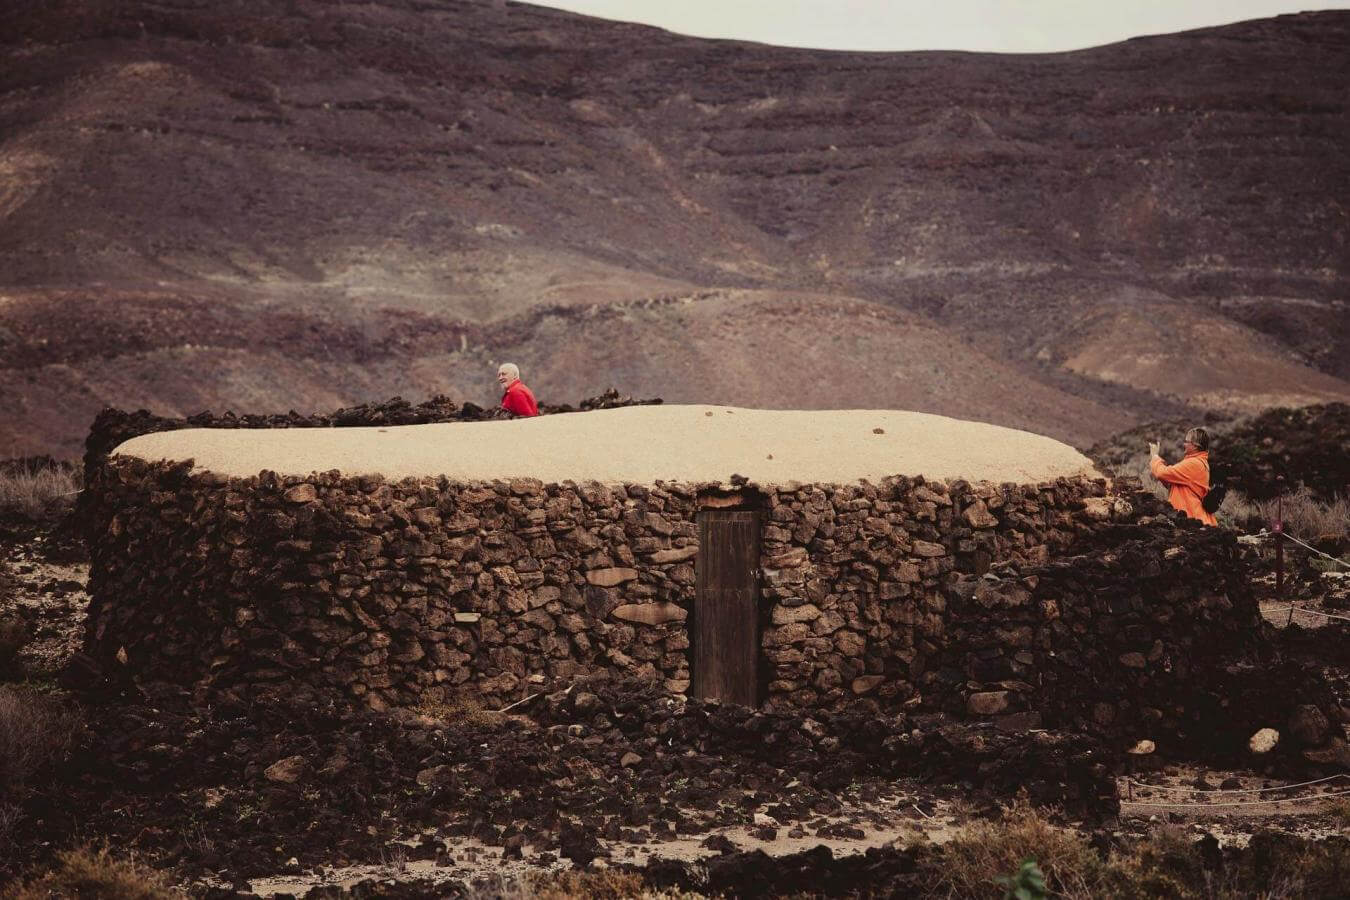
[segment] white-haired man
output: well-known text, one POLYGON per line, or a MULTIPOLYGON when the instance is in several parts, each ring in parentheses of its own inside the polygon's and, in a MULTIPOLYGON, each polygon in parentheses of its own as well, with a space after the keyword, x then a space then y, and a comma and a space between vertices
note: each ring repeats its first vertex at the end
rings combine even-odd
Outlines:
POLYGON ((538 406, 533 393, 520 379, 519 368, 515 363, 504 363, 498 367, 497 379, 504 391, 500 408, 519 417, 530 417, 539 415, 538 406))

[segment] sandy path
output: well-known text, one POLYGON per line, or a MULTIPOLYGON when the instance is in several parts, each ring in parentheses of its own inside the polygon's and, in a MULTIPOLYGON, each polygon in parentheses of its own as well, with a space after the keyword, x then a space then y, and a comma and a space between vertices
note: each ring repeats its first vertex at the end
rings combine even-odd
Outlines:
POLYGON ((694 405, 663 405, 544 416, 531 419, 375 428, 299 429, 191 429, 143 435, 124 443, 114 452, 148 459, 195 460, 197 468, 244 477, 266 470, 300 475, 337 469, 349 475, 377 472, 392 478, 444 475, 461 481, 528 476, 549 482, 592 480, 607 483, 670 481, 720 482, 737 473, 763 485, 791 482, 849 483, 900 474, 940 479, 1028 483, 1093 472, 1091 461, 1066 444, 1028 432, 916 412, 873 410, 777 411, 694 405))

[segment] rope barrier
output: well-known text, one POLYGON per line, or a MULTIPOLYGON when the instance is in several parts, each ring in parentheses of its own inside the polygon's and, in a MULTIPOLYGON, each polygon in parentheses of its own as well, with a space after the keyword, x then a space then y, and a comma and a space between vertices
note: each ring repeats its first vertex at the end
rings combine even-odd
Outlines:
POLYGON ((1213 789, 1209 790, 1178 785, 1174 786, 1149 784, 1130 778, 1124 780, 1132 786, 1156 790, 1186 791, 1193 793, 1216 794, 1230 794, 1263 793, 1295 789, 1350 777, 1348 773, 1338 773, 1333 775, 1309 781, 1280 786, 1272 787, 1241 789, 1213 789))
POLYGON ((1289 610, 1293 610, 1299 613, 1313 615, 1331 619, 1336 619, 1346 621, 1350 621, 1350 617, 1340 615, 1330 614, 1293 605, 1288 606, 1274 607, 1262 607, 1261 612, 1277 612, 1289 610))
MULTIPOLYGON (((1342 560, 1308 544, 1290 533, 1286 531, 1282 533, 1284 537, 1327 559, 1350 568, 1350 562, 1342 560)), ((1247 536, 1261 541, 1268 541, 1277 536, 1275 534, 1264 531, 1258 534, 1247 536)))
POLYGON ((1121 800, 1121 805, 1150 806, 1164 808, 1208 808, 1257 806, 1275 803, 1302 802, 1319 801, 1326 799, 1343 796, 1350 796, 1350 790, 1334 792, 1329 792, 1302 797, 1282 798, 1273 798, 1260 800, 1213 803, 1164 803, 1145 800, 1121 800))
POLYGON ((1319 555, 1331 560, 1350 569, 1350 563, 1333 556, 1318 549, 1304 542, 1298 538, 1286 532, 1284 536, 1287 538, 1319 555))

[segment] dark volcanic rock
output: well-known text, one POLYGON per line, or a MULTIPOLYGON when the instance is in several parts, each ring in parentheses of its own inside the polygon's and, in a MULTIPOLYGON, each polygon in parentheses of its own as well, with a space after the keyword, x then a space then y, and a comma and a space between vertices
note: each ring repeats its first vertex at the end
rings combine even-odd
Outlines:
MULTIPOLYGON (((255 429, 393 426, 467 421, 484 421, 502 417, 496 408, 485 409, 473 403, 458 405, 446 396, 438 395, 416 405, 400 397, 340 409, 328 414, 303 415, 294 411, 284 414, 236 414, 229 410, 218 415, 206 410, 182 419, 157 416, 143 409, 130 412, 106 407, 95 417, 85 442, 84 469, 87 476, 121 443, 143 434, 190 428, 232 428, 255 429)), ((577 406, 540 404, 540 415, 663 403, 660 398, 635 399, 612 388, 598 395, 581 400, 577 406)), ((10 465, 24 464, 26 460, 6 461, 10 465)), ((39 464, 51 457, 34 457, 39 464)), ((53 461, 52 465, 70 465, 53 461)))

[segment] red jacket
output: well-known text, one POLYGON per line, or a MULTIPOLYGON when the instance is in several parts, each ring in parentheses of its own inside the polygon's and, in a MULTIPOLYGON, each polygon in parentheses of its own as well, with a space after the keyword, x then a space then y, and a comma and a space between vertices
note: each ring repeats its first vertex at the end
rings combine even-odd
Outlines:
POLYGON ((1173 507, 1209 525, 1217 525, 1216 517, 1204 510, 1201 501, 1209 491, 1210 477, 1207 451, 1191 451, 1177 464, 1169 466, 1159 457, 1153 457, 1150 462, 1152 475, 1169 486, 1169 501, 1173 507))
POLYGON ((528 387, 524 385, 522 381, 516 380, 507 386, 501 402, 501 407, 517 416, 528 417, 539 415, 537 403, 534 396, 528 387))

